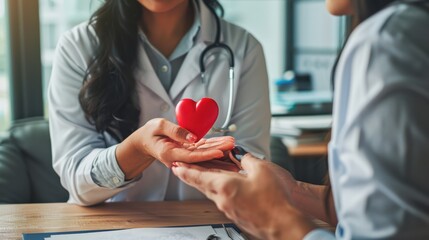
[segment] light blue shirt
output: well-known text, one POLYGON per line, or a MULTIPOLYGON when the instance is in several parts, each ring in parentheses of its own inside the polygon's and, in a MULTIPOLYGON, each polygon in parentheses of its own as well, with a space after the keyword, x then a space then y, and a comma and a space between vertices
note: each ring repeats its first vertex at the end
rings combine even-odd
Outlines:
POLYGON ((351 36, 340 59, 335 76, 335 89, 332 137, 329 147, 329 170, 336 210, 339 222, 335 235, 322 230, 316 230, 309 233, 304 239, 429 239, 429 186, 428 182, 429 160, 429 11, 412 5, 398 4, 388 7, 358 26, 351 36))

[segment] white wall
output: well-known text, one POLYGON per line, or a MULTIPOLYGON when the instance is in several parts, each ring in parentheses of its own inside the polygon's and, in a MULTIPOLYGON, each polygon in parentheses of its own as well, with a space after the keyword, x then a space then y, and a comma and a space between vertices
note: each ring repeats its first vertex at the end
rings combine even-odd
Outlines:
POLYGON ((326 9, 324 0, 300 0, 295 2, 295 23, 294 27, 296 32, 294 37, 296 54, 295 57, 295 71, 309 73, 312 75, 314 89, 318 91, 329 91, 331 88, 330 78, 331 80, 331 70, 336 58, 341 42, 340 33, 341 19, 330 15, 326 9))
POLYGON ((285 64, 285 18, 285 8, 286 0, 219 0, 225 9, 225 19, 238 25, 244 28, 254 35, 259 40, 263 46, 267 63, 269 77, 271 81, 276 78, 282 75, 285 64))

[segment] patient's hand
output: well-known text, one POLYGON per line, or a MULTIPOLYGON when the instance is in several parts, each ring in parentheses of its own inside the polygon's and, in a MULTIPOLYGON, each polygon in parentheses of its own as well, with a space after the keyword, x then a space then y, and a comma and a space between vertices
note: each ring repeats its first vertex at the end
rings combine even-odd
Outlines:
POLYGON ((223 158, 213 159, 208 160, 195 163, 193 163, 197 165, 207 169, 219 169, 238 172, 241 169, 229 159, 228 154, 229 151, 234 148, 235 144, 235 139, 230 136, 223 136, 221 137, 217 137, 206 139, 202 139, 194 144, 184 143, 183 146, 187 149, 191 151, 219 150, 223 151, 225 153, 223 158))

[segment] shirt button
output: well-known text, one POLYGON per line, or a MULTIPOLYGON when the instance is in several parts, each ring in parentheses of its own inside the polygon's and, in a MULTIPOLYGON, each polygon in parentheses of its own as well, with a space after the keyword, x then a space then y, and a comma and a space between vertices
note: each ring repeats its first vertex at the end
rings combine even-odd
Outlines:
POLYGON ((115 176, 115 177, 112 178, 114 184, 118 184, 120 182, 119 178, 115 176))
POLYGON ((165 104, 162 104, 161 109, 162 112, 167 112, 170 108, 168 104, 167 103, 163 103, 165 104))
POLYGON ((168 66, 164 65, 161 67, 161 71, 165 73, 168 71, 168 66))

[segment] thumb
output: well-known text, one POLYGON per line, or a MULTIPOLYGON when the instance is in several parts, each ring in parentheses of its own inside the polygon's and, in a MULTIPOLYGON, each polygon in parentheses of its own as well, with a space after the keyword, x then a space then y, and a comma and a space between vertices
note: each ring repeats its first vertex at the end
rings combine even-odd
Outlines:
POLYGON ((249 174, 253 174, 258 170, 260 169, 261 163, 264 161, 248 153, 249 154, 244 155, 241 161, 241 165, 243 169, 244 170, 249 174))
POLYGON ((184 128, 181 127, 175 124, 168 121, 166 121, 162 129, 161 130, 162 134, 176 141, 181 143, 186 142, 192 143, 196 142, 197 138, 197 136, 184 128))

